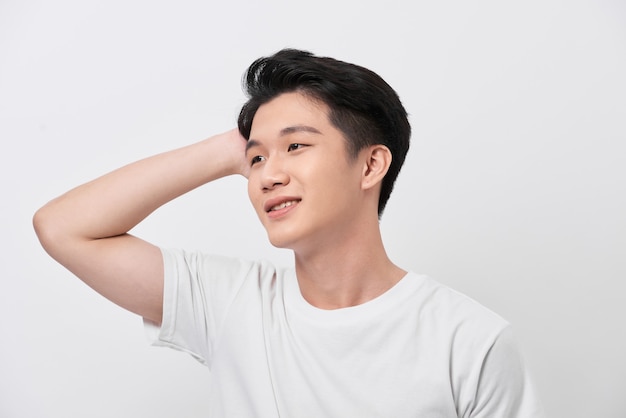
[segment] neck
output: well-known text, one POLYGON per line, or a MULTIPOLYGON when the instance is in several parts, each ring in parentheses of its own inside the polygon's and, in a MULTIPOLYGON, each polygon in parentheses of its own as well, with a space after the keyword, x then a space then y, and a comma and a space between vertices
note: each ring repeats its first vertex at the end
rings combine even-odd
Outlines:
POLYGON ((322 309, 335 309, 358 305, 375 298, 393 287, 406 273, 390 261, 383 246, 377 218, 373 227, 362 225, 355 234, 343 234, 339 240, 336 236, 324 243, 319 243, 311 250, 294 251, 298 281, 303 297, 312 305, 322 309))

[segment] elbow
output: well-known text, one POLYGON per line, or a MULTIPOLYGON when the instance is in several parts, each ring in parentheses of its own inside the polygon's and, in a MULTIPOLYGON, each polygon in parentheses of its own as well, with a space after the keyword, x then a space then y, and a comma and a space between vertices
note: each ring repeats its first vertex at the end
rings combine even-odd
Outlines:
POLYGON ((48 240, 48 236, 50 235, 49 230, 48 224, 49 222, 46 215, 46 207, 44 206, 36 211, 32 219, 33 228, 37 237, 44 248, 45 248, 45 244, 48 240))
POLYGON ((39 241, 44 249, 50 254, 53 250, 54 244, 61 241, 61 235, 59 232, 59 225, 60 223, 51 212, 47 204, 36 211, 32 219, 33 228, 39 241))

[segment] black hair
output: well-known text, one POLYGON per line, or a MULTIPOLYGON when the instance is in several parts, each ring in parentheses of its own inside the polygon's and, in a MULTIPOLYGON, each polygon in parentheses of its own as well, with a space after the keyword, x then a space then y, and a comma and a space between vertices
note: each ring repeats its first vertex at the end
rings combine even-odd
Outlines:
POLYGON ((344 134, 347 142, 347 152, 354 159, 362 149, 370 145, 381 144, 388 147, 392 155, 392 162, 382 182, 378 208, 379 217, 383 212, 408 151, 411 129, 406 112, 396 92, 377 74, 363 67, 327 57, 318 57, 309 52, 292 49, 284 49, 271 56, 259 58, 250 65, 243 78, 243 88, 249 99, 242 108, 238 120, 238 128, 244 138, 249 139, 253 119, 259 107, 281 94, 289 92, 300 92, 327 105, 329 109, 329 121, 344 134))

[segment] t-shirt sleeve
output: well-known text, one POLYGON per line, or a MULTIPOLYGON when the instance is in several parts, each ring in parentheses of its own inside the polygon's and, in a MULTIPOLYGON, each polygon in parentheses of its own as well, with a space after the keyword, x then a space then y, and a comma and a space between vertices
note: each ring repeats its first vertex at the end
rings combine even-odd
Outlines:
POLYGON ((153 345, 170 347, 190 354, 201 363, 209 367, 211 357, 220 326, 230 304, 254 267, 253 263, 236 259, 179 250, 161 249, 164 268, 164 282, 163 319, 160 325, 144 320, 146 335, 153 345))
POLYGON ((543 418, 545 415, 511 330, 508 326, 500 334, 491 347, 484 359, 480 373, 474 405, 468 418, 491 418, 496 417, 519 418, 543 418))

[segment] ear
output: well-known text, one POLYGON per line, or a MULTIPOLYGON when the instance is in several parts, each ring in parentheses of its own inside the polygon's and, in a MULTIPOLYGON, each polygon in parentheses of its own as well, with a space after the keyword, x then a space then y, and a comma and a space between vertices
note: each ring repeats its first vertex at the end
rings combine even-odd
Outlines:
POLYGON ((365 157, 362 176, 362 186, 363 190, 372 188, 381 183, 389 168, 392 160, 392 155, 389 149, 385 145, 377 144, 364 149, 365 157))

